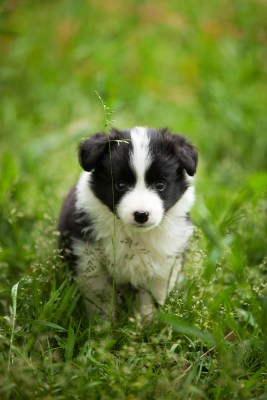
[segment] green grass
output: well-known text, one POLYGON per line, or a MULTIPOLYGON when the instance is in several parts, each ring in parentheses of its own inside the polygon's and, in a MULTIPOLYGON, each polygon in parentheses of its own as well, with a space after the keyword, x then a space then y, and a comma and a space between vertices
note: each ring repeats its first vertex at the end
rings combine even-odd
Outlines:
POLYGON ((7 399, 187 399, 267 399, 267 269, 266 246, 267 230, 266 173, 267 127, 267 91, 266 46, 267 6, 263 0, 233 2, 229 0, 180 1, 96 0, 23 1, 0 1, 0 132, 1 136, 0 157, 1 182, 0 187, 0 398, 7 399), (80 139, 105 128, 106 118, 120 128, 138 125, 165 127, 187 134, 199 149, 200 163, 196 179, 197 199, 192 215, 196 230, 185 262, 184 281, 161 310, 150 327, 142 328, 139 321, 123 315, 116 324, 89 324, 84 315, 82 299, 57 252, 56 222, 63 197, 80 174, 75 150, 80 139), (113 113, 106 116, 96 91, 113 113))

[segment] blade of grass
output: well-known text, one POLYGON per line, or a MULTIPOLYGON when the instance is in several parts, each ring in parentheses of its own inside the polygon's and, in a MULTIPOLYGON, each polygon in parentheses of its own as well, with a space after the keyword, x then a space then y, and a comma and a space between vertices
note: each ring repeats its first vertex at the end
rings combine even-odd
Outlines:
POLYGON ((175 316, 174 315, 166 314, 162 314, 161 313, 160 318, 162 321, 171 325, 174 331, 181 333, 190 337, 194 337, 204 342, 214 345, 216 344, 216 342, 213 336, 209 334, 202 331, 196 327, 192 325, 186 323, 175 316))
POLYGON ((76 336, 74 330, 72 326, 72 318, 70 321, 68 332, 68 336, 67 341, 65 347, 65 360, 68 361, 72 360, 74 347, 75 342, 75 338, 76 336))
POLYGON ((8 362, 8 371, 10 370, 10 366, 13 361, 12 351, 14 338, 15 327, 17 311, 17 302, 18 288, 20 281, 13 286, 11 290, 12 304, 12 315, 11 322, 12 320, 11 330, 11 334, 9 351, 8 362))

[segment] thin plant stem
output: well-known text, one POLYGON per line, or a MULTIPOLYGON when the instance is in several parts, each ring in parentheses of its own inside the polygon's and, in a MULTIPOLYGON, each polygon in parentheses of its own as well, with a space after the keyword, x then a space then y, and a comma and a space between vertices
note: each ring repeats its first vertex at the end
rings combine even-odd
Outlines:
POLYGON ((114 216, 113 217, 113 235, 112 239, 113 257, 113 266, 112 287, 111 301, 110 308, 110 320, 112 320, 113 309, 114 307, 115 287, 115 281, 116 261, 116 244, 115 240, 116 236, 116 226, 115 205, 115 199, 114 184, 113 171, 112 167, 111 148, 110 139, 108 136, 109 150, 110 168, 111 174, 112 194, 112 203, 114 216))
POLYGON ((12 351, 14 338, 15 328, 16 319, 17 311, 17 298, 18 286, 20 282, 18 282, 13 286, 11 290, 12 304, 12 317, 11 334, 9 351, 8 360, 8 371, 10 370, 10 366, 13 361, 12 351))
POLYGON ((105 129, 108 125, 110 126, 114 126, 115 120, 109 120, 108 117, 110 114, 111 116, 113 112, 110 109, 104 102, 102 98, 96 90, 95 92, 101 103, 103 108, 105 121, 105 129))
MULTIPOLYGON (((115 282, 116 260, 116 244, 115 240, 116 234, 116 227, 115 204, 115 200, 114 181, 112 164, 111 149, 111 144, 110 135, 108 135, 109 158, 110 164, 111 183, 112 189, 112 203, 114 216, 113 219, 113 235, 112 239, 113 259, 113 266, 112 287, 111 300, 109 312, 110 321, 112 321, 112 316, 114 307, 115 289, 115 282)), ((104 111, 105 125, 106 128, 109 124, 110 126, 114 126, 114 120, 110 120, 109 121, 108 116, 112 114, 112 111, 110 111, 109 107, 105 104, 102 98, 96 90, 95 92, 101 103, 104 111)))

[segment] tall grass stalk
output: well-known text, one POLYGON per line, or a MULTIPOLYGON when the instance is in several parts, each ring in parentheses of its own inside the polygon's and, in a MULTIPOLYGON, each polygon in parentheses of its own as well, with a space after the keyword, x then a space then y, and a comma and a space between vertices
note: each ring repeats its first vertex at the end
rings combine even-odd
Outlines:
POLYGON ((10 370, 10 366, 13 361, 13 352, 12 354, 14 337, 15 332, 15 328, 17 313, 17 304, 18 288, 20 281, 19 281, 12 287, 11 292, 12 303, 11 314, 11 333, 9 350, 8 361, 8 371, 10 370))
MULTIPOLYGON (((109 318, 112 323, 114 309, 115 293, 115 284, 116 262, 116 225, 115 202, 114 179, 113 173, 113 169, 111 153, 111 147, 110 132, 108 132, 108 147, 109 153, 110 171, 112 191, 112 204, 114 212, 113 215, 113 235, 111 239, 112 240, 113 258, 113 264, 112 285, 112 289, 110 306, 109 311, 109 318)), ((110 109, 104 102, 102 98, 96 90, 95 92, 101 102, 104 112, 105 124, 105 128, 109 126, 110 127, 114 127, 115 120, 109 120, 107 117, 113 113, 110 109)))

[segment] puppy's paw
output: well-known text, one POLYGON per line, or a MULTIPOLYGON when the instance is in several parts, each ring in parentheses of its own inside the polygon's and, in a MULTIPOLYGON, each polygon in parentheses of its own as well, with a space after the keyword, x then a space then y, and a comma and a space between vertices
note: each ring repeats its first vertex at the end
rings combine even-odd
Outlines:
POLYGON ((155 310, 155 306, 152 304, 143 304, 140 308, 140 312, 141 322, 144 327, 148 326, 152 323, 155 310))

